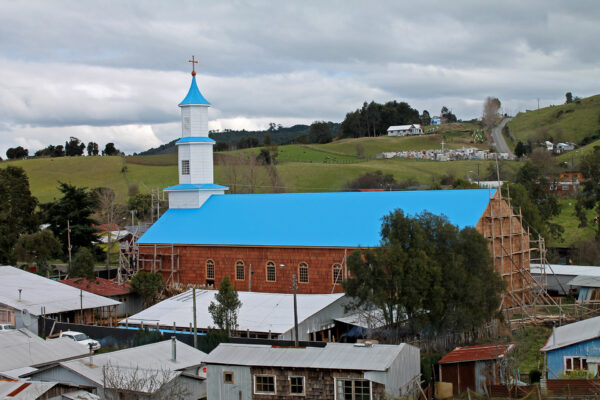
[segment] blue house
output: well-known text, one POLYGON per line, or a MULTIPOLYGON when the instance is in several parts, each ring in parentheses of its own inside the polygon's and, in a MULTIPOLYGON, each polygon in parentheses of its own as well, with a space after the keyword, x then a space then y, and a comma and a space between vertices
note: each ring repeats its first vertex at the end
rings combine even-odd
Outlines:
POLYGON ((554 379, 560 378, 564 374, 569 374, 576 371, 585 370, 598 377, 600 360, 600 317, 596 317, 559 327, 554 329, 552 334, 549 338, 545 345, 540 351, 546 353, 547 361, 548 379, 554 379))

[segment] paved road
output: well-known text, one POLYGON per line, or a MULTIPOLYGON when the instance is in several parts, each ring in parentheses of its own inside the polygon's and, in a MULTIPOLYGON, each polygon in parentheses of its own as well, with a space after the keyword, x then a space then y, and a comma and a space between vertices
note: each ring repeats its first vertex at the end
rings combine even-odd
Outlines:
POLYGON ((507 123, 513 119, 510 117, 505 117, 497 126, 493 128, 491 134, 494 144, 496 148, 499 153, 507 153, 512 156, 514 155, 508 146, 503 135, 502 134, 502 130, 507 123))

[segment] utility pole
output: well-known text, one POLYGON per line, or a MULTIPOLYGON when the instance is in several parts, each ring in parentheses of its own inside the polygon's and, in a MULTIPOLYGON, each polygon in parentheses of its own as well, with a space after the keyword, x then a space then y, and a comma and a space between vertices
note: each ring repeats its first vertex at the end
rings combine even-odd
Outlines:
POLYGON ((196 305, 196 290, 195 286, 192 290, 193 298, 193 338, 194 348, 198 349, 197 336, 197 326, 196 305))
POLYGON ((72 262, 71 255, 71 250, 72 248, 70 238, 70 233, 71 231, 70 226, 70 222, 71 221, 67 220, 67 230, 68 248, 68 255, 69 271, 71 268, 71 260, 72 262))
POLYGON ((480 165, 478 162, 477 167, 477 174, 478 188, 480 184, 480 165))
POLYGON ((84 290, 80 289, 80 311, 81 319, 80 323, 83 324, 84 324, 83 315, 83 291, 84 290))
POLYGON ((293 293, 294 315, 294 319, 295 341, 295 347, 299 347, 298 326, 297 305, 296 295, 297 289, 296 274, 292 274, 293 282, 293 293))
POLYGON ((137 212, 137 210, 130 210, 131 216, 131 225, 133 230, 134 222, 134 214, 138 213, 137 212))

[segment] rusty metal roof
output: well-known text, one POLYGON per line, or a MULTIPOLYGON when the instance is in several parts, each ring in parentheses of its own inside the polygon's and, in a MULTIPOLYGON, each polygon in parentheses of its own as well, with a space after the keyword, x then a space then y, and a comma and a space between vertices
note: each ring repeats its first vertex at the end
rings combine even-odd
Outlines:
POLYGON ((93 280, 89 280, 85 278, 73 278, 62 280, 60 282, 70 286, 103 296, 116 296, 128 294, 132 291, 131 286, 126 283, 122 285, 107 279, 97 277, 93 280))
POLYGON ((504 357, 507 353, 513 349, 515 343, 505 343, 501 344, 495 344, 471 346, 459 347, 449 353, 438 362, 439 364, 450 363, 455 363, 473 361, 482 360, 499 359, 504 357))

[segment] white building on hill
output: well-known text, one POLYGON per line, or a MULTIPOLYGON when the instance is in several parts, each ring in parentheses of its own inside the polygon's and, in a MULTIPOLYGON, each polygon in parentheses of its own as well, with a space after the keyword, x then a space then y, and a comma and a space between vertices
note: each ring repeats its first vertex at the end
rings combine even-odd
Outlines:
POLYGON ((420 124, 414 124, 410 125, 390 126, 387 130, 389 136, 398 136, 417 135, 421 135, 424 133, 422 128, 420 124))

